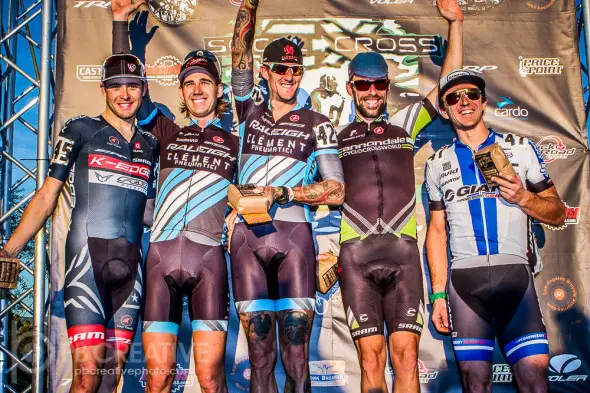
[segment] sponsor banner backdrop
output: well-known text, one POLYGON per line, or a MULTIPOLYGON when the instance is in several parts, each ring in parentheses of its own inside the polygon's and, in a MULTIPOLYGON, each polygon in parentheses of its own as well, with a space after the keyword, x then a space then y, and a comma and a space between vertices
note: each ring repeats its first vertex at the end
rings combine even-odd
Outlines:
MULTIPOLYGON (((590 264, 586 248, 590 241, 589 167, 574 6, 573 0, 465 0, 461 2, 465 12, 465 68, 483 72, 488 81, 486 123, 500 132, 511 132, 530 138, 542 155, 567 207, 567 223, 560 229, 535 225, 537 240, 542 252, 544 270, 536 279, 536 288, 549 335, 551 355, 549 375, 553 392, 588 392, 590 368, 590 343, 588 319, 590 264)), ((348 123, 355 110, 346 92, 347 64, 356 53, 368 50, 381 52, 388 61, 392 83, 388 97, 388 113, 392 113, 419 99, 435 86, 438 80, 448 25, 439 17, 433 0, 292 0, 287 3, 265 0, 260 5, 254 49, 257 68, 266 43, 281 36, 298 36, 302 41, 307 69, 297 98, 303 105, 326 114, 336 126, 348 123)), ((239 0, 162 0, 143 7, 130 24, 132 51, 146 61, 151 98, 160 104, 162 110, 181 124, 187 121, 178 113, 177 76, 184 55, 195 48, 208 49, 220 57, 227 97, 231 98, 229 83, 231 62, 230 43, 239 0)), ((55 131, 69 118, 80 114, 97 115, 105 108, 99 82, 102 60, 111 53, 111 3, 98 0, 68 0, 58 2, 58 34, 55 131)), ((310 368, 313 392, 359 392, 360 372, 354 346, 349 334, 338 283, 327 294, 316 293, 316 311, 310 349, 310 368)), ((71 381, 70 351, 65 327, 63 297, 64 256, 63 247, 69 223, 72 200, 65 191, 52 223, 50 389, 55 392, 67 392, 71 381)), ((418 365, 423 392, 460 392, 460 384, 450 339, 434 332, 427 312, 418 365)), ((454 132, 438 118, 420 136, 416 145, 416 180, 419 241, 422 250, 429 215, 423 187, 424 162, 434 151, 452 140, 454 132)), ((250 372, 245 339, 232 303, 225 369, 230 392, 248 392, 250 372)), ((200 392, 194 370, 188 313, 180 330, 177 369, 172 392, 200 392)), ((146 376, 140 334, 136 334, 126 372, 118 390, 133 393, 145 390, 146 376)), ((321 208, 315 214, 314 228, 318 252, 337 251, 338 213, 321 208)), ((515 392, 511 371, 500 351, 496 347, 493 370, 494 392, 515 392)), ((279 358, 276 370, 281 390, 284 383, 284 372, 279 358)), ((263 99, 268 93, 263 81, 258 90, 263 99)), ((391 388, 393 373, 388 367, 386 380, 391 388)), ((425 283, 430 281, 425 267, 425 283)), ((231 112, 225 120, 232 122, 231 112)))

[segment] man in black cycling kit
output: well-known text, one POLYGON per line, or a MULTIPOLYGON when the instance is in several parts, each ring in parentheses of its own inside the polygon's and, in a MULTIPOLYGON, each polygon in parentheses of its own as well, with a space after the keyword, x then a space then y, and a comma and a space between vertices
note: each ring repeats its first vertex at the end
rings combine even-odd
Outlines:
POLYGON ((564 206, 546 170, 546 165, 534 145, 526 138, 510 134, 501 134, 486 127, 483 118, 486 105, 485 82, 479 72, 456 70, 441 78, 439 113, 450 120, 457 133, 457 140, 439 150, 427 161, 425 182, 428 188, 430 213, 426 244, 433 293, 430 298, 433 304, 432 322, 440 333, 452 333, 453 344, 464 391, 479 393, 492 392, 492 367, 494 344, 496 337, 511 367, 519 393, 546 393, 548 389, 548 340, 535 290, 532 272, 539 266, 537 249, 531 226, 532 219, 551 225, 563 225, 565 214, 564 206), (474 153, 495 143, 502 148, 518 175, 504 174, 491 178, 498 186, 487 185, 474 160, 474 153), (451 272, 448 276, 447 224, 450 230, 451 272))
MULTIPOLYGON (((180 70, 178 91, 181 102, 181 110, 189 120, 188 126, 180 127, 158 110, 147 94, 138 115, 138 124, 153 134, 161 144, 161 160, 154 220, 146 264, 145 306, 142 338, 147 368, 147 393, 169 392, 175 377, 177 336, 182 317, 183 296, 187 296, 193 335, 195 369, 202 392, 211 393, 227 392, 224 363, 225 347, 227 333, 229 296, 227 266, 221 241, 227 204, 227 189, 236 172, 239 145, 238 137, 221 128, 220 118, 229 105, 221 99, 223 91, 220 75, 220 64, 214 54, 204 50, 195 50, 186 55, 180 70), (200 350, 205 345, 207 349, 203 354, 200 350)), ((130 0, 117 0, 112 2, 114 52, 129 52, 128 19, 139 3, 131 4, 130 0)))
POLYGON ((74 372, 70 392, 97 392, 112 393, 124 364, 137 325, 141 300, 140 259, 140 241, 143 231, 143 223, 151 223, 156 186, 156 169, 158 154, 158 143, 150 134, 135 127, 135 117, 147 89, 144 66, 137 57, 130 55, 116 55, 106 58, 102 70, 101 90, 106 99, 106 108, 99 117, 78 116, 67 121, 56 140, 48 178, 28 205, 17 228, 2 250, 3 256, 16 256, 30 239, 45 223, 54 210, 64 182, 73 183, 74 204, 65 249, 66 257, 64 293, 64 304, 74 372), (115 352, 118 365, 113 365, 114 371, 104 368, 103 360, 110 351, 115 352), (115 375, 108 383, 100 375, 115 375))
MULTIPOLYGON (((423 282, 416 236, 414 157, 414 138, 434 118, 437 92, 436 87, 422 100, 386 117, 385 113, 389 84, 387 63, 379 53, 365 52, 357 55, 349 64, 348 92, 354 99, 356 114, 354 122, 339 128, 337 139, 346 185, 346 196, 342 211, 339 264, 340 268, 339 279, 346 316, 350 331, 357 348, 361 370, 361 392, 387 393, 384 371, 386 363, 386 345, 383 326, 385 321, 389 335, 389 351, 394 373, 394 392, 419 392, 419 384, 417 364, 419 341, 423 324, 423 282)), ((449 22, 448 47, 441 73, 462 66, 462 31, 463 13, 455 0, 439 0, 437 4, 439 12, 449 22)))
POLYGON ((277 357, 275 325, 278 320, 281 358, 286 372, 285 392, 311 392, 311 384, 308 364, 310 333, 314 314, 315 294, 315 249, 311 230, 306 213, 307 205, 341 204, 344 196, 341 165, 337 155, 335 133, 330 121, 324 115, 297 106, 296 96, 304 70, 302 51, 295 41, 283 38, 271 42, 264 50, 260 75, 268 82, 270 97, 267 105, 253 97, 254 82, 252 49, 258 0, 244 0, 238 12, 233 38, 232 57, 232 89, 240 125, 241 147, 238 180, 240 184, 255 184, 267 193, 272 223, 253 226, 249 226, 239 218, 234 230, 235 213, 228 217, 228 224, 233 231, 231 239, 231 259, 232 281, 237 310, 247 337, 251 369, 250 392, 277 392, 274 370, 277 357), (315 182, 318 172, 323 181, 315 182))

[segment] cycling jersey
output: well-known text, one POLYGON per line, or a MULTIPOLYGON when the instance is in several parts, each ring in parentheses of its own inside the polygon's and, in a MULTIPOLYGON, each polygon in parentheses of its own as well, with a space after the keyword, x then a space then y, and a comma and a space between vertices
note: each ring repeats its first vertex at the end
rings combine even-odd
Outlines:
POLYGON ((124 351, 130 344, 138 321, 141 296, 140 244, 144 211, 147 198, 153 198, 155 194, 155 170, 157 166, 158 142, 148 133, 137 129, 129 142, 113 127, 101 117, 93 118, 83 116, 68 120, 57 139, 48 175, 63 182, 69 178, 73 203, 72 219, 65 246, 66 264, 64 291, 64 304, 71 348, 100 344, 104 341, 124 351))
POLYGON ((341 242, 359 237, 364 238, 372 234, 403 234, 416 238, 414 155, 414 140, 419 132, 435 117, 435 111, 430 102, 426 99, 403 109, 392 116, 386 122, 382 116, 369 124, 358 116, 355 121, 339 129, 338 134, 338 149, 342 164, 346 189, 345 202, 343 206, 341 226, 341 242))
POLYGON ((70 232, 81 232, 82 236, 110 239, 122 237, 135 244, 140 244, 143 227, 142 221, 146 199, 154 198, 156 190, 155 175, 158 153, 158 143, 151 134, 138 129, 129 142, 113 127, 100 116, 93 118, 82 116, 67 121, 57 139, 48 175, 64 183, 71 174, 70 182, 73 199, 73 207, 70 232), (70 172, 75 163, 75 169, 70 172))
MULTIPOLYGON (((473 159, 474 151, 469 147, 456 139, 453 144, 441 148, 426 163, 426 185, 428 190, 431 210, 445 210, 450 229, 450 245, 453 267, 468 267, 460 260, 473 256, 483 255, 510 254, 519 256, 533 267, 537 266, 538 254, 529 216, 518 206, 507 202, 500 196, 498 188, 487 186, 481 173, 477 168, 473 159)), ((528 139, 510 134, 501 134, 491 130, 487 138, 477 150, 497 142, 504 150, 507 157, 520 177, 522 182, 530 191, 537 193, 553 187, 553 183, 546 171, 546 165, 534 146, 528 139)))
MULTIPOLYGON (((239 184, 254 184, 262 186, 286 186, 293 187, 312 184, 319 172, 322 180, 333 179, 343 183, 342 169, 337 153, 337 144, 335 131, 328 118, 316 112, 302 108, 298 105, 292 110, 276 121, 274 121, 271 108, 255 95, 252 71, 233 70, 232 85, 238 118, 241 148, 238 180, 239 184)), ((274 204, 269 212, 273 220, 293 222, 308 222, 308 211, 306 206, 294 203, 289 203, 284 205, 274 204)))
POLYGON ((485 256, 469 257, 471 264, 480 267, 468 268, 453 268, 450 273, 449 294, 449 308, 454 350, 457 361, 478 361, 493 362, 494 338, 498 336, 498 341, 511 366, 526 356, 549 353, 547 336, 536 294, 530 267, 517 260, 522 258, 512 255, 492 255, 485 256))
POLYGON ((139 112, 140 124, 153 133, 161 143, 161 159, 159 183, 149 249, 146 263, 147 271, 146 299, 143 332, 148 333, 152 332, 177 334, 182 317, 182 297, 187 294, 189 301, 189 312, 193 330, 208 331, 227 331, 228 303, 229 298, 227 268, 221 243, 227 204, 227 188, 234 178, 236 170, 239 143, 237 137, 223 130, 217 117, 203 128, 192 122, 187 127, 181 127, 165 116, 155 106, 147 96, 139 112), (205 294, 208 301, 203 303, 202 298, 205 294))
POLYGON ((220 122, 217 117, 203 128, 193 123, 182 128, 160 112, 147 96, 138 114, 138 123, 145 129, 151 131, 161 144, 161 155, 159 184, 154 215, 155 215, 150 242, 156 242, 174 239, 182 234, 199 243, 210 245, 220 245, 224 223, 224 217, 227 207, 227 188, 233 180, 236 170, 239 144, 237 137, 220 128, 220 122))

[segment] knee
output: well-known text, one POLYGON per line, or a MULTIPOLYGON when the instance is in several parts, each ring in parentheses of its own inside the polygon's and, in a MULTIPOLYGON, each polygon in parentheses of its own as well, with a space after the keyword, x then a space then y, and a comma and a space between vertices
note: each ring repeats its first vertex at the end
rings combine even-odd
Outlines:
POLYGON ((386 358, 385 351, 385 347, 381 348, 372 348, 369 350, 363 350, 360 354, 360 360, 362 372, 368 375, 380 375, 384 374, 386 358))
POLYGON ((461 378, 465 390, 471 393, 487 393, 491 392, 491 388, 492 386, 491 382, 491 378, 488 378, 481 374, 467 371, 468 372, 462 372, 461 378))
POLYGON ((224 383, 224 370, 218 367, 214 366, 197 366, 195 370, 202 392, 207 393, 213 393, 217 392, 222 391, 222 386, 224 383))
POLYGON ((147 387, 146 391, 150 393, 160 393, 168 391, 167 388, 173 384, 174 376, 170 373, 157 373, 153 374, 148 374, 147 381, 147 387))
POLYGON ((133 272, 130 267, 129 264, 122 260, 118 259, 113 259, 105 264, 103 271, 103 281, 106 285, 112 289, 118 289, 126 284, 130 283, 134 286, 133 272))
POLYGON ((99 377, 98 373, 99 369, 91 370, 86 369, 76 370, 76 371, 72 381, 72 386, 71 391, 78 393, 93 393, 97 391, 101 381, 100 375, 99 377), (96 371, 96 373, 92 373, 92 371, 96 371))
POLYGON ((405 346, 397 347, 392 349, 392 358, 391 360, 394 371, 401 372, 407 372, 411 373, 417 371, 418 349, 413 345, 403 345, 405 346))

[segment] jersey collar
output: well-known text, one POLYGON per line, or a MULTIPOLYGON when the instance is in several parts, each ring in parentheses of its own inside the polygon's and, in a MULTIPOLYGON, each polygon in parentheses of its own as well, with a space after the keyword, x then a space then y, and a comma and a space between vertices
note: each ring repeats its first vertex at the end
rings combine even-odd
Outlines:
MULTIPOLYGON (((387 121, 388 117, 387 113, 385 112, 384 112, 372 121, 371 123, 375 123, 385 121, 387 121)), ((369 123, 367 121, 357 114, 355 114, 355 122, 365 123, 369 123)))
MULTIPOLYGON (((213 120, 208 120, 204 128, 209 127, 207 126, 212 125, 220 127, 221 121, 219 118, 220 117, 215 116, 213 120)), ((190 127, 191 126, 195 126, 200 127, 197 122, 193 119, 191 118, 189 122, 190 127)))
MULTIPOLYGON (((489 128, 488 129, 488 135, 484 142, 479 146, 478 147, 477 151, 488 146, 492 145, 495 141, 497 136, 501 136, 502 135, 489 128)), ((456 146, 470 149, 470 147, 461 142, 458 138, 455 138, 454 141, 456 146)))

